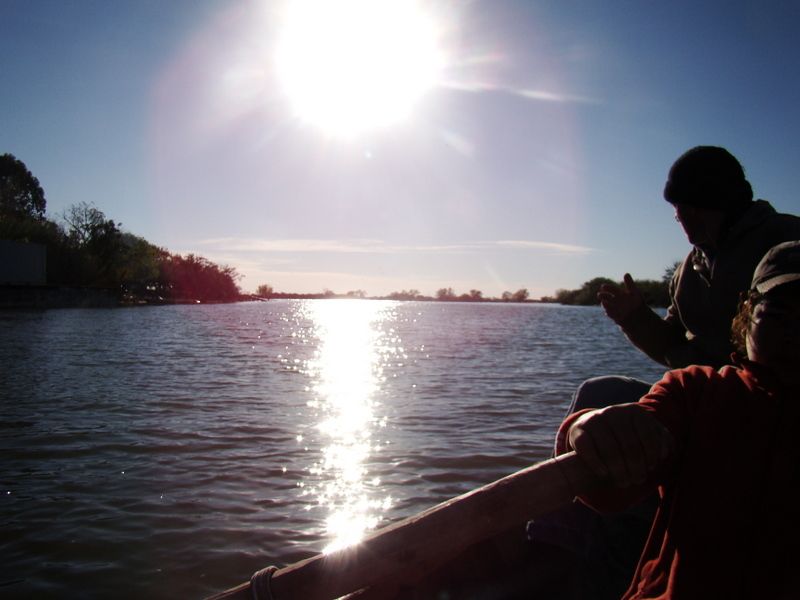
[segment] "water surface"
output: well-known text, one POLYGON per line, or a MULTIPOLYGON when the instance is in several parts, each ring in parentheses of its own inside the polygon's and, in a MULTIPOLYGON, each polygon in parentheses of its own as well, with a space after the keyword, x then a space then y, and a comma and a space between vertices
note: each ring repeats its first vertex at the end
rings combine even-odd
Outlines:
POLYGON ((253 571, 269 564, 282 565, 353 541, 366 530, 393 522, 547 457, 555 430, 578 383, 591 376, 614 373, 656 380, 664 370, 636 351, 598 308, 527 304, 405 303, 364 300, 318 300, 195 306, 0 312, 0 596, 7 598, 48 597, 93 598, 200 598, 245 581, 253 571))

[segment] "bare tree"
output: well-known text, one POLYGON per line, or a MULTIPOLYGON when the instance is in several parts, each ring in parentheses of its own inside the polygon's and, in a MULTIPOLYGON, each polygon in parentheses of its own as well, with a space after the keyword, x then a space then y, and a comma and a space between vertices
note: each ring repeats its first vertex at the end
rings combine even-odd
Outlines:
POLYGON ((85 202, 81 202, 71 206, 63 212, 62 218, 67 226, 67 233, 73 242, 80 247, 88 246, 100 236, 111 228, 118 229, 118 225, 111 220, 106 219, 105 214, 93 205, 85 202))

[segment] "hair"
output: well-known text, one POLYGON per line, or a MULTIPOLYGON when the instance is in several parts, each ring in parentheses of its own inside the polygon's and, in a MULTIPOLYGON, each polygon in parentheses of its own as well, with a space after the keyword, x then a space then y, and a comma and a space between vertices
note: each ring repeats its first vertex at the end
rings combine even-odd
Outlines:
POLYGON ((737 313, 732 321, 731 332, 731 341, 737 354, 745 357, 747 353, 746 346, 746 341, 752 321, 752 318, 755 307, 763 300, 764 295, 754 289, 741 293, 737 313))
POLYGON ((765 297, 774 298, 784 298, 795 304, 800 301, 800 280, 795 280, 775 287, 764 293, 760 293, 755 288, 741 293, 737 313, 732 322, 731 331, 731 341, 736 352, 741 356, 746 356, 746 340, 749 333, 755 308, 765 297))

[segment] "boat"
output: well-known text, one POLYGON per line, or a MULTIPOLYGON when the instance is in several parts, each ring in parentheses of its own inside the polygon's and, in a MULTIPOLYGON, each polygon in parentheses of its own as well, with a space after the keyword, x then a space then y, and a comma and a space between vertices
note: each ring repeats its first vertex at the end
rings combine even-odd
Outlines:
POLYGON ((534 556, 536 550, 525 538, 524 522, 568 505, 576 496, 602 483, 574 453, 570 452, 534 465, 374 532, 356 545, 327 554, 319 554, 282 568, 270 567, 257 572, 249 581, 213 596, 207 600, 331 600, 344 597, 350 600, 460 600, 485 600, 527 598, 526 592, 537 584, 531 565, 537 563, 537 572, 541 573, 541 560, 548 560, 547 556, 534 556))

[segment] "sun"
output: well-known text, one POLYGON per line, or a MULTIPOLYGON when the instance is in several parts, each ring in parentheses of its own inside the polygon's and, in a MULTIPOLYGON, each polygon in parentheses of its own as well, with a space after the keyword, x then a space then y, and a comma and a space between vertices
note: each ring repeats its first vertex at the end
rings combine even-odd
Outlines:
POLYGON ((281 26, 275 55, 277 72, 284 92, 296 116, 335 137, 351 138, 365 132, 390 126, 408 117, 417 101, 437 83, 445 63, 434 18, 414 0, 294 0, 287 5, 281 26))

